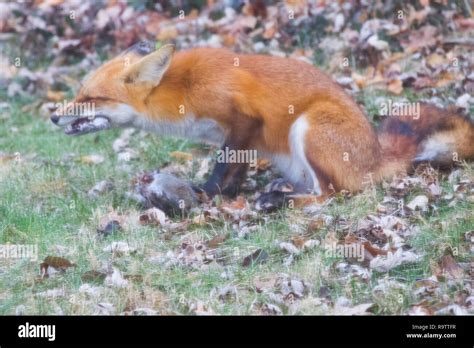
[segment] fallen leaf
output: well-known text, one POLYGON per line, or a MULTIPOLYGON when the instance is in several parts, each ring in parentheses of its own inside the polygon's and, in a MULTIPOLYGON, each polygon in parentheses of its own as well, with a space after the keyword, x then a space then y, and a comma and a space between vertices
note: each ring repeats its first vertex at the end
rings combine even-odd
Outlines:
POLYGON ((419 256, 409 251, 405 251, 400 247, 395 253, 389 252, 385 255, 381 255, 376 257, 370 261, 370 268, 380 272, 387 272, 392 269, 404 263, 415 262, 419 260, 419 256))
POLYGON ((82 277, 81 275, 81 280, 84 282, 103 282, 107 276, 106 273, 94 270, 90 270, 83 273, 82 277))
POLYGON ((315 233, 317 232, 325 226, 325 220, 322 218, 318 218, 311 220, 310 223, 309 222, 305 235, 306 236, 311 236, 315 233))
POLYGON ((103 249, 104 252, 111 252, 111 253, 120 255, 124 254, 124 255, 132 253, 136 251, 136 248, 130 247, 128 243, 123 241, 116 241, 105 247, 103 249))
POLYGON ((48 271, 49 267, 51 267, 59 271, 63 272, 68 268, 72 267, 76 267, 76 264, 71 262, 65 258, 53 256, 47 256, 40 265, 41 273, 43 278, 50 276, 48 271))
POLYGON ((447 254, 442 257, 440 261, 440 266, 443 273, 448 275, 451 279, 463 279, 464 275, 464 271, 450 254, 447 254))
POLYGON ((243 196, 239 196, 234 200, 230 202, 223 202, 220 207, 221 211, 231 218, 236 221, 241 220, 245 220, 252 217, 254 217, 258 214, 253 210, 251 209, 249 204, 243 196))
POLYGON ((301 252, 300 251, 294 244, 286 242, 281 242, 279 245, 280 249, 281 249, 285 251, 289 254, 297 255, 301 252))
POLYGON ((306 240, 301 236, 299 235, 295 235, 291 237, 291 241, 298 249, 302 249, 304 247, 306 240))
POLYGON ((423 195, 418 195, 420 196, 416 196, 411 202, 406 205, 409 209, 413 211, 417 210, 426 211, 428 208, 428 201, 429 203, 428 197, 427 197, 423 195))
POLYGON ((283 296, 283 300, 292 300, 292 298, 302 298, 307 291, 309 289, 303 280, 292 278, 289 279, 285 277, 286 278, 281 278, 277 279, 276 283, 276 287, 283 296))
POLYGON ((105 285, 113 287, 122 288, 124 288, 128 286, 128 280, 124 279, 120 271, 116 268, 114 268, 112 274, 108 275, 105 280, 105 285))
POLYGON ((154 208, 147 209, 144 213, 139 216, 139 220, 140 224, 145 225, 151 225, 166 226, 168 223, 166 215, 163 211, 157 208, 153 207, 154 208))
POLYGON ((402 80, 398 79, 393 79, 388 82, 387 89, 390 92, 397 95, 401 94, 403 91, 403 84, 402 80))
POLYGON ((124 279, 137 283, 142 283, 143 281, 143 276, 138 274, 127 274, 123 276, 124 279))
POLYGON ((433 315, 436 313, 432 309, 426 306, 422 305, 413 305, 408 312, 408 315, 415 316, 422 316, 433 315))
POLYGON ((444 57, 439 54, 435 53, 434 53, 426 57, 426 61, 427 65, 434 69, 435 69, 450 62, 444 57))
POLYGON ((218 298, 222 301, 228 301, 235 300, 237 297, 237 288, 233 285, 228 285, 218 289, 218 298))
POLYGON ((208 246, 210 249, 214 249, 216 248, 221 244, 225 242, 228 238, 228 235, 226 234, 220 234, 215 236, 208 242, 208 246))
POLYGON ((262 249, 258 249, 253 253, 249 255, 244 258, 242 263, 243 267, 248 267, 255 264, 265 263, 268 258, 268 254, 262 249))

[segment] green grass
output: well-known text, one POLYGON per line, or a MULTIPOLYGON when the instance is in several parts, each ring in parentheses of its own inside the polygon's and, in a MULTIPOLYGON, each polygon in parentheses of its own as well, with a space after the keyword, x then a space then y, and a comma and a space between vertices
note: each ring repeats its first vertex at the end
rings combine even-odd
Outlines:
MULTIPOLYGON (((371 302, 376 304, 373 310, 376 314, 404 314, 418 299, 413 296, 411 289, 415 280, 431 277, 430 262, 439 260, 447 248, 456 249, 456 261, 469 262, 469 246, 464 239, 464 233, 474 229, 471 203, 464 201, 453 207, 440 204, 438 211, 411 221, 421 229, 408 243, 424 256, 418 262, 397 267, 386 273, 373 272, 369 280, 363 281, 355 276, 343 279, 333 266, 345 260, 327 257, 321 245, 298 256, 292 264, 285 266, 284 261, 287 256, 275 245, 275 240, 286 241, 305 229, 311 218, 300 211, 288 209, 266 217, 247 238, 237 238, 230 221, 216 221, 204 226, 192 226, 186 231, 165 239, 163 232, 156 228, 132 224, 116 234, 103 239, 97 237, 98 215, 104 215, 110 207, 126 215, 139 209, 126 195, 133 176, 142 171, 160 168, 170 160, 169 152, 176 150, 188 150, 198 146, 189 142, 151 136, 133 135, 130 146, 140 152, 140 158, 125 164, 119 162, 111 144, 121 132, 117 130, 79 137, 67 137, 47 120, 34 113, 21 111, 32 99, 12 100, 9 117, 0 120, 0 150, 6 154, 19 153, 19 161, 0 161, 0 243, 5 244, 38 244, 39 261, 0 260, 0 314, 14 314, 21 305, 25 314, 93 314, 98 312, 98 303, 113 303, 116 313, 142 307, 152 308, 163 314, 191 314, 196 304, 203 303, 206 309, 219 314, 260 314, 257 304, 272 303, 271 294, 265 291, 260 293, 255 290, 255 281, 285 277, 303 280, 307 287, 305 296, 294 305, 279 304, 284 314, 331 314, 330 305, 342 296, 348 298, 353 305, 371 302), (214 263, 197 269, 183 266, 167 267, 151 262, 150 258, 178 248, 185 238, 197 241, 205 241, 222 232, 232 235, 218 250, 226 262, 222 265, 214 263), (140 275, 142 280, 131 282, 127 289, 110 288, 98 282, 102 294, 96 298, 77 291, 83 283, 80 275, 89 270, 100 269, 110 264, 128 275, 140 275), (77 263, 77 267, 57 276, 41 280, 39 264, 48 255, 63 256, 77 263), (136 253, 115 258, 102 250, 106 245, 119 240, 128 242, 138 249, 136 253), (115 189, 96 199, 90 199, 86 192, 102 179, 114 180, 115 189), (268 262, 250 267, 242 267, 242 258, 260 248, 268 253, 268 262), (237 297, 226 300, 219 299, 218 289, 231 284, 237 288, 237 297), (382 296, 373 291, 385 278, 401 284, 403 288, 391 287, 382 296), (63 287, 67 296, 52 299, 38 297, 36 293, 63 287), (101 154, 106 160, 99 164, 86 164, 77 159, 89 154, 101 154), (319 297, 322 288, 329 290, 329 306, 316 305, 310 301, 319 297), (233 273, 230 280, 222 276, 224 272, 233 273), (438 226, 441 221, 449 227, 442 230, 438 226)), ((378 186, 376 196, 366 192, 348 199, 342 199, 323 209, 324 214, 345 219, 353 225, 374 211, 385 194, 378 186)), ((330 232, 343 239, 345 233, 338 224, 328 224, 311 237, 322 242, 330 232)), ((472 178, 472 168, 465 168, 462 172, 472 178)), ((452 287, 445 287, 449 297, 455 296, 452 287)), ((452 185, 442 182, 447 191, 452 191, 452 185)), ((271 292, 279 292, 274 285, 271 292)))

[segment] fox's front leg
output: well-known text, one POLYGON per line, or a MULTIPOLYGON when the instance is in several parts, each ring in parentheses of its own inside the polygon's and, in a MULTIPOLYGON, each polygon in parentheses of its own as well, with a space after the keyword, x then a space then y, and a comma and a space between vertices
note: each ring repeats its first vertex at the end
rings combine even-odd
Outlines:
MULTIPOLYGON (((229 196, 234 196, 238 193, 241 184, 244 180, 250 163, 245 163, 237 156, 233 157, 237 160, 232 161, 231 157, 219 160, 219 155, 218 159, 211 175, 203 187, 203 188, 210 197, 220 193, 229 196)), ((250 155, 256 148, 255 140, 260 138, 259 132, 261 131, 261 122, 253 118, 238 114, 232 119, 234 123, 229 126, 230 131, 221 150, 224 154, 228 151, 235 154, 244 153, 246 154, 245 158, 250 161, 250 155)))
MULTIPOLYGON (((218 161, 215 165, 211 175, 203 187, 204 191, 211 197, 220 193, 232 197, 238 193, 240 186, 245 177, 248 167, 248 163, 230 163, 226 161, 218 161)), ((221 150, 222 151, 237 150, 232 146, 225 144, 221 150)))

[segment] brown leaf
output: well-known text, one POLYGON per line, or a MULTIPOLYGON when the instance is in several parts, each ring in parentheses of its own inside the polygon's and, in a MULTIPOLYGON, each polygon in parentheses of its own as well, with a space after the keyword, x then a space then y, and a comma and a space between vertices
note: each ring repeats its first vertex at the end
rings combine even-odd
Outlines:
POLYGON ((306 239, 299 235, 295 235, 291 237, 291 241, 297 248, 302 249, 304 246, 306 239))
POLYGON ((209 217, 209 213, 205 211, 204 211, 197 215, 192 219, 192 223, 198 225, 205 225, 207 222, 209 217))
POLYGON ((347 244, 352 244, 357 243, 359 242, 359 238, 354 234, 353 233, 349 233, 345 236, 344 241, 344 243, 347 244))
POLYGON ((76 267, 76 264, 73 263, 66 259, 61 257, 51 256, 47 256, 42 262, 49 266, 58 269, 66 269, 70 267, 76 267))
POLYGON ((435 295, 435 293, 439 287, 439 283, 436 281, 432 279, 421 279, 416 281, 413 285, 413 290, 415 291, 415 295, 422 296, 427 294, 431 296, 435 295))
POLYGON ((263 292, 263 291, 272 289, 275 285, 277 277, 273 276, 265 276, 267 277, 262 277, 254 280, 253 282, 253 286, 254 286, 256 291, 259 293, 263 292))
POLYGON ((415 305, 411 307, 408 313, 408 315, 434 315, 435 313, 435 311, 431 308, 426 305, 415 305))
POLYGON ((367 241, 363 243, 364 249, 364 250, 368 252, 374 257, 381 255, 387 255, 387 251, 373 246, 370 242, 367 241))
POLYGON ((129 275, 124 275, 123 278, 131 281, 137 283, 142 283, 143 281, 143 276, 141 275, 131 274, 127 274, 129 275))
POLYGON ((311 220, 309 224, 308 225, 305 235, 310 236, 312 235, 324 227, 325 223, 324 219, 320 218, 316 218, 318 219, 311 220))
POLYGON ((174 151, 170 153, 170 157, 171 157, 177 160, 184 161, 188 161, 192 160, 193 156, 191 153, 184 152, 178 151, 174 151))
POLYGON ((220 234, 215 236, 208 242, 208 246, 210 249, 214 249, 216 248, 221 244, 225 242, 228 238, 228 235, 226 234, 220 234))
POLYGON ((447 254, 442 257, 440 261, 440 266, 443 272, 443 273, 447 274, 450 278, 457 279, 462 279, 464 276, 464 271, 455 260, 451 255, 447 254))
POLYGON ((258 249, 253 253, 247 256, 243 259, 243 264, 242 262, 243 267, 248 267, 254 264, 264 263, 268 258, 268 253, 261 249, 258 249))
POLYGON ((286 252, 291 255, 297 255, 299 254, 301 250, 294 245, 294 244, 286 242, 281 242, 280 244, 279 242, 279 247, 286 252))
POLYGON ((247 220, 258 215, 255 211, 251 209, 249 204, 243 196, 239 196, 236 200, 229 202, 223 202, 220 207, 221 211, 228 216, 232 217, 233 220, 247 220))
POLYGON ((364 261, 370 261, 376 257, 380 255, 387 255, 387 251, 381 249, 374 246, 368 241, 363 241, 354 234, 350 233, 346 235, 344 242, 346 244, 357 244, 354 246, 354 250, 361 250, 364 255, 364 261))
POLYGON ((165 213, 161 210, 155 207, 152 208, 148 209, 145 212, 139 216, 139 221, 141 225, 150 225, 163 226, 167 225, 167 218, 165 213))
POLYGON ((76 267, 76 264, 75 264, 64 258, 60 257, 51 256, 47 256, 40 265, 40 270, 42 279, 43 278, 45 278, 49 277, 48 268, 52 267, 57 270, 64 271, 68 268, 72 267, 76 267))
POLYGON ((186 231, 189 224, 189 221, 187 220, 182 220, 184 221, 176 222, 172 222, 165 225, 164 227, 167 232, 175 233, 178 232, 186 231))
POLYGON ((435 69, 445 64, 449 63, 449 61, 444 57, 439 54, 435 53, 434 53, 426 57, 426 61, 427 65, 434 69, 435 69))
POLYGON ((387 89, 390 92, 397 95, 401 94, 403 90, 403 84, 402 80, 398 79, 393 79, 388 82, 387 89))
POLYGON ((232 212, 236 210, 241 210, 245 208, 247 202, 243 196, 238 196, 236 199, 236 200, 229 202, 223 202, 221 206, 221 209, 225 211, 232 212))
POLYGON ((81 280, 84 282, 102 282, 104 281, 106 277, 106 273, 94 270, 89 270, 91 271, 87 271, 81 276, 81 280))
POLYGON ((376 210, 378 213, 385 214, 387 213, 387 207, 381 204, 378 204, 376 210))

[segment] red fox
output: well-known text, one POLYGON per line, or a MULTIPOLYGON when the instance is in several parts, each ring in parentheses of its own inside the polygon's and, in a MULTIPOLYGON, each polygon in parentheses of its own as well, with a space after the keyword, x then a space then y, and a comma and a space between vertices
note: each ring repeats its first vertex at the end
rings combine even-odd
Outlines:
MULTIPOLYGON (((376 133, 355 101, 340 87, 321 71, 309 64, 298 60, 260 55, 236 54, 226 49, 200 48, 174 53, 174 46, 166 45, 156 50, 151 43, 141 42, 103 65, 86 78, 73 103, 93 103, 95 109, 93 115, 85 113, 70 115, 53 114, 51 121, 65 128, 65 134, 78 135, 113 127, 136 127, 161 134, 188 138, 219 145, 229 150, 257 150, 259 155, 270 159, 293 185, 296 192, 309 193, 321 201, 339 190, 360 191, 369 173, 376 182, 408 169, 413 162, 428 161, 449 165, 455 160, 472 159, 474 155, 474 124, 471 120, 458 114, 453 110, 445 110, 429 105, 420 105, 418 117, 388 117, 376 133)), ((248 163, 217 163, 203 189, 211 196, 221 192, 233 192, 246 174, 248 163)))

